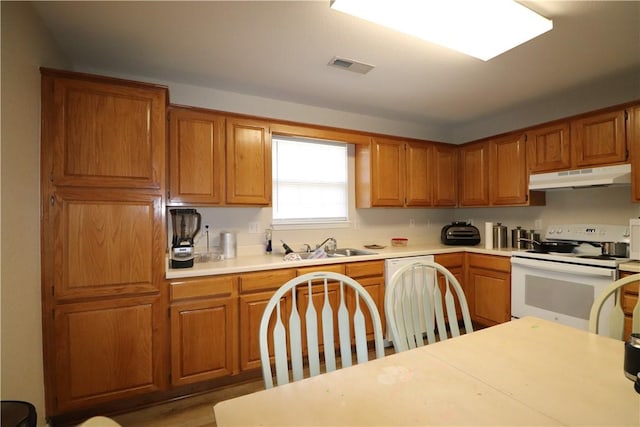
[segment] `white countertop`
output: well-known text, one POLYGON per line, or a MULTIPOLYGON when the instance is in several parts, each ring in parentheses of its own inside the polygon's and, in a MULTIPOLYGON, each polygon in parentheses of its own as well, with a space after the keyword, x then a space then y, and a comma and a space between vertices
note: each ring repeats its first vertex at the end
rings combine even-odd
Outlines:
POLYGON ((486 249, 481 246, 476 247, 464 246, 449 246, 438 244, 425 245, 409 245, 405 247, 394 247, 390 246, 383 249, 373 250, 376 255, 361 255, 349 257, 335 257, 320 259, 293 261, 284 261, 282 253, 245 255, 231 259, 199 263, 195 263, 193 267, 181 269, 170 269, 167 259, 166 279, 170 279, 238 273, 285 268, 293 268, 317 265, 376 260, 403 257, 460 252, 468 252, 511 257, 512 248, 498 249, 486 249))
POLYGON ((630 272, 640 273, 640 261, 631 261, 619 265, 619 270, 623 271, 630 272))

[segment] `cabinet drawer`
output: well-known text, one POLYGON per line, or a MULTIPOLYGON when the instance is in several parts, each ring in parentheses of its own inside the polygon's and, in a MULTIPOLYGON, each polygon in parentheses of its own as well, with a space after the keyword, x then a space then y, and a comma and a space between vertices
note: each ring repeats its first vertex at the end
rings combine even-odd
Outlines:
POLYGON ((281 270, 276 270, 262 271, 253 273, 243 274, 239 276, 239 293, 245 293, 273 289, 277 289, 288 281, 292 279, 296 276, 296 271, 293 269, 283 269, 281 270))
POLYGON ((222 276, 220 277, 212 277, 175 281, 170 282, 170 289, 171 301, 202 297, 232 295, 236 294, 235 280, 234 276, 222 276))
POLYGON ((505 272, 510 272, 511 270, 510 258, 505 256, 496 256, 477 254, 467 254, 468 266, 473 267, 477 267, 485 269, 500 271, 505 272))
POLYGON ((456 253, 441 254, 435 255, 435 262, 440 264, 449 269, 456 267, 462 267, 464 264, 464 253, 460 252, 456 253))
POLYGON ((344 264, 333 264, 331 265, 324 265, 312 267, 308 267, 300 268, 296 269, 296 275, 298 276, 309 273, 316 272, 333 272, 343 274, 345 274, 345 268, 344 264))
POLYGON ((371 276, 384 276, 384 261, 366 261, 364 262, 360 262, 348 263, 345 267, 346 275, 353 278, 357 278, 371 276))

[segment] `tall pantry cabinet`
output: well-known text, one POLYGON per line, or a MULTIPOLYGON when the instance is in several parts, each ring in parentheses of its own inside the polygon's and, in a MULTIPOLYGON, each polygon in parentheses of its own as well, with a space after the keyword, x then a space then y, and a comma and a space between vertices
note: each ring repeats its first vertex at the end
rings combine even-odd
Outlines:
POLYGON ((46 416, 53 417, 167 388, 167 291, 160 286, 164 279, 165 248, 164 211, 167 89, 163 87, 69 72, 42 69, 41 206, 43 327, 46 416))

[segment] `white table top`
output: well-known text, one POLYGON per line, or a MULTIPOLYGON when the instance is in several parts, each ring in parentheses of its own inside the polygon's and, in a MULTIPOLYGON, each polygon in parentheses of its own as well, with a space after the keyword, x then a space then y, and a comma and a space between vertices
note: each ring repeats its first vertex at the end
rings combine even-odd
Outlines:
POLYGON ((634 391, 632 382, 625 378, 623 372, 624 343, 539 319, 529 317, 485 329, 440 343, 393 355, 374 361, 218 403, 214 408, 217 426, 294 425, 509 425, 640 426, 640 395, 634 391))

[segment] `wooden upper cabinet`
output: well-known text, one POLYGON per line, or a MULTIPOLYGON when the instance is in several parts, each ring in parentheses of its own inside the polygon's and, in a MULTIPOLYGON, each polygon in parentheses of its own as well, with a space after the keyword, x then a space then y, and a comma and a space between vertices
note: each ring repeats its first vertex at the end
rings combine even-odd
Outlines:
POLYGON ((434 143, 374 137, 368 145, 356 145, 356 207, 360 208, 377 207, 429 207, 434 205, 434 143))
POLYGON ((625 128, 625 110, 615 110, 586 116, 571 122, 571 140, 573 163, 573 168, 581 168, 626 162, 627 158, 627 152, 625 128))
POLYGON ((569 122, 563 122, 558 124, 532 129, 526 132, 527 162, 527 167, 530 173, 544 173, 563 170, 570 169, 571 165, 570 132, 570 127, 569 122))
POLYGON ((546 202, 544 192, 529 192, 525 143, 523 134, 514 133, 490 140, 485 140, 464 145, 460 147, 460 165, 462 178, 460 184, 460 206, 501 206, 524 205, 542 205, 546 202))
POLYGON ((433 158, 434 146, 430 144, 414 142, 406 142, 406 180, 405 205, 411 207, 428 207, 433 205, 433 193, 434 185, 432 177, 433 173, 433 158))
POLYGON ((490 162, 489 160, 491 181, 490 186, 490 193, 491 205, 517 205, 526 204, 528 200, 528 184, 526 166, 526 156, 524 135, 518 134, 503 137, 490 142, 490 162))
POLYGON ((458 148, 454 146, 442 144, 435 144, 433 151, 433 179, 434 183, 433 192, 433 206, 442 207, 455 207, 458 202, 458 148))
POLYGON ((460 189, 460 198, 459 202, 460 206, 488 206, 490 201, 489 196, 489 144, 486 140, 482 142, 467 144, 460 147, 459 158, 461 172, 460 189))
POLYGON ((173 205, 180 204, 215 205, 224 203, 225 150, 225 117, 209 112, 185 108, 171 107, 169 111, 170 136, 169 141, 169 194, 168 203, 173 205))
POLYGON ((42 106, 43 122, 42 133, 43 155, 51 159, 50 170, 46 171, 53 185, 159 189, 164 187, 167 89, 163 87, 114 79, 42 69, 42 106))
POLYGON ((252 205, 271 205, 272 179, 271 133, 268 123, 256 120, 236 118, 228 118, 226 124, 226 200, 227 204, 252 205))
POLYGON ((636 106, 629 110, 628 133, 628 140, 632 170, 632 182, 631 186, 632 192, 632 200, 636 202, 640 202, 640 106, 636 106))
POLYGON ((153 254, 164 254, 164 239, 159 237, 164 233, 161 196, 112 190, 62 189, 54 194, 50 211, 50 222, 47 228, 51 230, 51 236, 45 237, 48 247, 55 248, 46 259, 43 274, 57 301, 86 297, 109 297, 120 295, 159 292, 158 275, 164 275, 164 258, 153 254))
POLYGON ((400 141, 380 138, 372 138, 371 147, 371 205, 378 207, 404 207, 405 191, 405 154, 404 143, 400 141))

